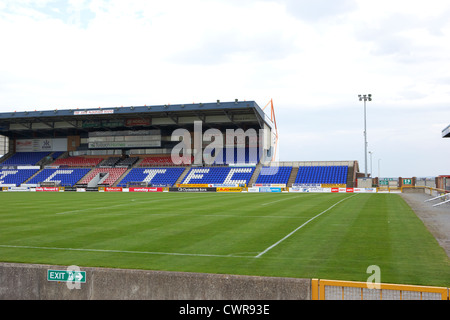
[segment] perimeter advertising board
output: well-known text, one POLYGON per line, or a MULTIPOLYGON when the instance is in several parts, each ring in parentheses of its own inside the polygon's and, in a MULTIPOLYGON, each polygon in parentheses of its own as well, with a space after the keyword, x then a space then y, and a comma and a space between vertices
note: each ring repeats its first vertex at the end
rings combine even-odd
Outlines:
POLYGON ((282 191, 281 188, 277 187, 259 187, 259 192, 280 192, 282 191))
POLYGON ((36 187, 36 192, 55 192, 64 191, 64 189, 57 187, 36 187))
POLYGON ((290 189, 289 187, 289 192, 293 192, 308 193, 327 193, 331 192, 331 188, 312 187, 291 187, 290 189))
POLYGON ((278 187, 249 187, 247 190, 247 192, 263 192, 267 193, 274 192, 282 192, 282 188, 278 187))
POLYGON ((121 187, 105 187, 103 188, 99 188, 99 191, 110 192, 122 192, 123 190, 123 188, 121 187))
POLYGON ((179 187, 177 188, 169 188, 169 192, 216 192, 217 190, 217 188, 205 187, 179 187))
POLYGON ((288 192, 307 193, 358 193, 375 193, 377 192, 376 188, 312 188, 295 187, 291 187, 288 192))
POLYGON ((129 189, 129 192, 163 192, 163 188, 157 187, 131 187, 127 189, 129 189))

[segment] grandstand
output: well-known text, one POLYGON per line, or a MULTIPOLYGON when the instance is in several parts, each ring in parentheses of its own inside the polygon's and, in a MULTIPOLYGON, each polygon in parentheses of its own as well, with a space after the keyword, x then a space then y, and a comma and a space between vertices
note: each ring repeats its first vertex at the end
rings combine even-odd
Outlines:
POLYGON ((0 160, 0 185, 4 187, 32 187, 47 183, 63 187, 126 187, 131 184, 164 187, 170 187, 178 185, 225 185, 229 186, 276 185, 285 186, 319 184, 334 184, 352 187, 356 180, 357 162, 319 162, 271 163, 263 160, 274 156, 276 150, 273 141, 277 141, 275 117, 268 117, 256 102, 237 101, 225 102, 155 106, 125 107, 105 109, 64 110, 0 113, 0 133, 8 144, 7 152, 0 160), (178 129, 186 130, 189 136, 195 138, 195 121, 203 123, 202 133, 207 141, 192 141, 190 153, 177 155, 178 159, 174 161, 171 151, 180 141, 173 138, 173 132, 178 129), (256 131, 258 136, 234 141, 232 145, 225 145, 226 140, 223 136, 223 145, 208 148, 208 131, 212 127, 225 135, 229 130, 256 131), (201 153, 200 163, 196 160, 195 153, 201 153))
MULTIPOLYGON (((6 168, 13 168, 0 171, 1 177, 0 182, 1 186, 19 186, 23 184, 30 186, 39 185, 44 182, 53 182, 61 186, 117 186, 124 187, 131 182, 141 182, 151 186, 162 186, 167 187, 174 186, 185 172, 180 184, 249 185, 251 180, 258 185, 281 184, 287 186, 309 184, 335 184, 346 185, 351 180, 349 166, 335 165, 329 165, 325 162, 316 162, 315 166, 275 164, 271 166, 262 166, 259 171, 253 166, 241 166, 237 163, 232 166, 223 165, 217 166, 174 166, 169 156, 127 158, 123 160, 119 157, 96 157, 71 156, 55 160, 42 167, 26 164, 30 166, 11 166, 12 160, 0 164, 6 168), (291 181, 293 176, 295 172, 295 180, 291 181)), ((25 163, 29 159, 39 162, 48 153, 36 155, 21 153, 20 155, 8 159, 22 159, 25 163)))

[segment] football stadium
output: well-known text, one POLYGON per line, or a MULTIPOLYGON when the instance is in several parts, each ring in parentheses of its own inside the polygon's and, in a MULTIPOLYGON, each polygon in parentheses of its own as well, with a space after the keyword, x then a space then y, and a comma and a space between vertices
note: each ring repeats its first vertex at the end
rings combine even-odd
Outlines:
MULTIPOLYGON (((0 299, 273 299, 340 300, 448 300, 450 283, 450 175, 432 177, 373 177, 364 175, 357 160, 302 159, 292 162, 277 161, 278 134, 273 101, 261 108, 255 101, 218 101, 210 103, 57 110, 0 113, 0 167, 0 299)), ((442 138, 450 138, 450 126, 442 131, 442 138)))

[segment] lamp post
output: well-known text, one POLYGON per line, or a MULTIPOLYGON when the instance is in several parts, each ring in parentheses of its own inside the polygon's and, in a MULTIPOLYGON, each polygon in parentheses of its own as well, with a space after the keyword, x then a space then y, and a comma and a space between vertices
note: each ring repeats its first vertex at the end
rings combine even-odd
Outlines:
POLYGON ((372 101, 372 95, 370 94, 366 95, 358 95, 359 99, 359 101, 364 101, 364 140, 365 164, 365 177, 369 176, 368 175, 367 164, 367 137, 366 118, 366 101, 372 101))
POLYGON ((380 165, 381 159, 378 159, 378 179, 380 176, 380 165))
POLYGON ((373 169, 372 164, 372 156, 374 152, 373 151, 369 151, 370 157, 370 175, 372 179, 373 177, 373 172, 372 167, 373 169))

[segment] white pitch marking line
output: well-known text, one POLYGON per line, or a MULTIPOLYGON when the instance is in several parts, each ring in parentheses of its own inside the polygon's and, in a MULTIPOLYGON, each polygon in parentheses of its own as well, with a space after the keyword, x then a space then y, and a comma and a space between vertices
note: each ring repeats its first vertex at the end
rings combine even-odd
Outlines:
POLYGON ((225 257, 230 258, 228 257, 243 258, 254 258, 254 256, 232 255, 234 254, 226 255, 204 254, 182 253, 155 252, 137 251, 118 250, 98 249, 69 248, 46 247, 30 246, 3 245, 0 245, 1 248, 7 248, 30 249, 49 250, 72 251, 94 252, 115 253, 137 254, 158 255, 185 256, 211 257, 225 257))
POLYGON ((276 203, 282 201, 289 200, 291 199, 301 197, 299 196, 289 197, 288 195, 288 198, 278 200, 266 203, 260 204, 263 206, 268 205, 274 203, 276 203))
POLYGON ((337 205, 344 201, 356 196, 356 194, 349 197, 347 197, 337 202, 325 210, 313 217, 307 221, 290 233, 280 240, 270 246, 256 256, 255 255, 255 259, 260 257, 266 253, 291 236, 310 222, 312 221, 323 214, 327 212, 337 205))
POLYGON ((110 206, 103 207, 99 207, 83 209, 68 211, 56 213, 56 214, 61 215, 70 213, 74 213, 86 211, 93 210, 98 210, 111 208, 123 206, 127 206, 131 204, 128 203, 126 204, 121 204, 110 206))
MULTIPOLYGON (((61 215, 70 213, 74 213, 87 211, 92 210, 98 210, 111 208, 124 206, 128 206, 137 204, 150 203, 167 200, 173 200, 171 199, 156 199, 148 201, 138 201, 140 202, 134 201, 137 199, 132 199, 130 202, 134 202, 135 203, 129 203, 129 202, 110 206, 100 207, 81 209, 68 211, 56 213, 56 214, 61 215)), ((191 199, 195 197, 184 197, 182 198, 178 198, 175 200, 186 199, 191 199)))

